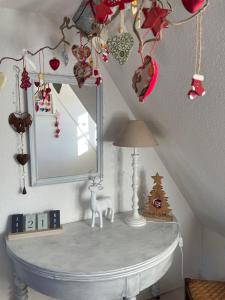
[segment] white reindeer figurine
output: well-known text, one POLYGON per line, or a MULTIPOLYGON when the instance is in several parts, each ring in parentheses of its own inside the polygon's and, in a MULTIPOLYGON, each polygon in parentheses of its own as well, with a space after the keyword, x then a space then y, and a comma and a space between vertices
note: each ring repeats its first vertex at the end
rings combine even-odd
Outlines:
POLYGON ((92 218, 92 222, 91 227, 95 227, 95 223, 96 213, 99 217, 100 223, 100 228, 104 227, 103 226, 103 216, 102 218, 103 212, 105 217, 110 217, 111 224, 114 220, 114 209, 112 203, 111 197, 107 196, 103 197, 96 197, 96 193, 98 189, 99 190, 103 189, 102 185, 101 184, 102 180, 99 180, 98 184, 96 181, 96 178, 91 178, 91 185, 88 187, 91 193, 91 202, 92 218))

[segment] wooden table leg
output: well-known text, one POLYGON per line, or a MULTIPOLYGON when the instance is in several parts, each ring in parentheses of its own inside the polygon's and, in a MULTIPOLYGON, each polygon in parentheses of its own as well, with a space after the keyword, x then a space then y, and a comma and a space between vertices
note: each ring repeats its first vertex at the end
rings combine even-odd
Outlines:
POLYGON ((19 278, 17 276, 14 281, 15 289, 15 300, 28 300, 28 287, 25 283, 21 282, 19 278))

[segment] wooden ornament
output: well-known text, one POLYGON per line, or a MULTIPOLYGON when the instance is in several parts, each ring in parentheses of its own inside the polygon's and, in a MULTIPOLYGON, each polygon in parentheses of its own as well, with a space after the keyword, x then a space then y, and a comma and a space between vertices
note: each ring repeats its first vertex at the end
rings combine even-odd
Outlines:
POLYGON ((168 199, 166 196, 166 194, 163 190, 162 182, 163 176, 161 176, 157 173, 156 175, 152 177, 154 181, 154 185, 148 197, 148 199, 144 207, 143 215, 148 218, 155 218, 164 220, 168 221, 172 221, 173 220, 173 216, 171 214, 171 210, 169 206, 168 199))
POLYGON ((27 130, 26 129, 30 127, 32 123, 32 116, 28 113, 11 113, 9 116, 8 121, 12 128, 18 133, 23 133, 27 130))
POLYGON ((23 166, 30 160, 30 155, 28 154, 17 154, 16 156, 16 160, 19 161, 17 162, 23 166))

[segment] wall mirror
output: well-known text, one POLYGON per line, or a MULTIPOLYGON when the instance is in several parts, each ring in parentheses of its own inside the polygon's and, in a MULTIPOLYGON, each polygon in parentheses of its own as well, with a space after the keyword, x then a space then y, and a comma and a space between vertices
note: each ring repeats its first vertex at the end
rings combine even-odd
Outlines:
POLYGON ((102 84, 98 88, 94 83, 94 79, 87 80, 83 87, 79 88, 73 76, 65 76, 45 75, 44 81, 44 85, 38 86, 38 74, 29 74, 33 86, 27 92, 28 110, 33 118, 33 124, 29 131, 29 138, 31 161, 31 186, 84 180, 91 176, 102 176, 102 84))

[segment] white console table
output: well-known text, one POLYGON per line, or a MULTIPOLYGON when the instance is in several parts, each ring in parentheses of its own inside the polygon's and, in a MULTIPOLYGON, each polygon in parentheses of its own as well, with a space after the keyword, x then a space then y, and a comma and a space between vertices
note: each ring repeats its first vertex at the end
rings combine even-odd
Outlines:
POLYGON ((150 222, 144 227, 129 227, 124 222, 124 215, 117 215, 113 224, 105 221, 103 229, 90 227, 89 221, 76 222, 64 225, 64 232, 60 235, 54 236, 30 238, 19 240, 6 241, 7 252, 13 263, 16 274, 16 300, 27 300, 27 286, 49 296, 62 300, 116 300, 124 298, 134 300, 139 292, 157 282, 167 271, 172 263, 174 251, 179 241, 179 232, 178 225, 174 223, 150 222))

